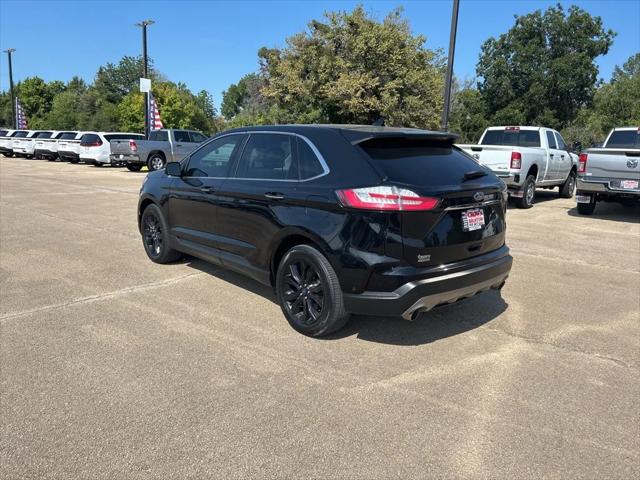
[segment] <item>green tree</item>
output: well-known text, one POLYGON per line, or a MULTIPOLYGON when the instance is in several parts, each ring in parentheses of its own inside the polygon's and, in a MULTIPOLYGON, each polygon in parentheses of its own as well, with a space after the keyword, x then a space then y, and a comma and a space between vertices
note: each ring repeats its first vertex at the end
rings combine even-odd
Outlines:
MULTIPOLYGON (((143 60, 141 56, 137 57, 125 56, 120 60, 118 64, 108 63, 98 69, 93 86, 98 94, 104 99, 112 103, 118 103, 125 96, 132 92, 139 90, 139 80, 143 74, 143 60)), ((149 77, 153 80, 157 80, 157 75, 153 67, 153 62, 149 59, 149 77)))
MULTIPOLYGON (((334 12, 325 14, 325 21, 311 21, 308 30, 287 38, 287 47, 281 50, 263 48, 258 52, 264 84, 259 91, 266 101, 261 106, 262 117, 271 121, 309 123, 314 122, 359 123, 370 124, 383 117, 387 125, 398 125, 436 128, 438 124, 442 107, 443 75, 443 62, 441 52, 425 48, 425 37, 412 34, 408 22, 403 18, 401 9, 394 10, 380 22, 368 16, 362 7, 357 7, 351 12, 334 12)), ((239 84, 238 92, 228 91, 229 101, 223 112, 225 116, 237 114, 247 97, 239 84), (239 97, 242 101, 233 100, 230 96, 239 97)))
POLYGON ((47 128, 46 123, 46 116, 53 104, 54 97, 64 91, 65 87, 64 83, 60 81, 45 82, 44 80, 38 77, 29 77, 22 81, 17 83, 15 90, 21 104, 24 109, 28 121, 29 127, 34 129, 47 128))
POLYGON ((598 69, 594 59, 607 53, 615 35, 614 31, 604 29, 601 18, 595 17, 575 6, 571 6, 566 13, 559 3, 543 12, 539 11, 522 16, 516 16, 515 25, 506 33, 488 40, 482 46, 476 74, 481 78, 478 88, 492 122, 496 124, 531 124, 559 128, 566 126, 575 118, 580 108, 590 103, 595 93, 598 69))

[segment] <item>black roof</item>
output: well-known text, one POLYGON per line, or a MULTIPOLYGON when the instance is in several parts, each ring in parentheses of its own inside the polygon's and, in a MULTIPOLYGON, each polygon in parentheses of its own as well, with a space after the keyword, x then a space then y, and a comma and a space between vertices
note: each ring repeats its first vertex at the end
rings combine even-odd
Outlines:
POLYGON ((397 138, 436 140, 452 142, 459 136, 450 132, 443 132, 411 128, 377 126, 369 125, 331 124, 283 124, 281 125, 261 125, 238 128, 230 131, 279 131, 303 134, 310 131, 321 129, 325 130, 327 129, 339 131, 354 145, 371 139, 388 137, 397 138))

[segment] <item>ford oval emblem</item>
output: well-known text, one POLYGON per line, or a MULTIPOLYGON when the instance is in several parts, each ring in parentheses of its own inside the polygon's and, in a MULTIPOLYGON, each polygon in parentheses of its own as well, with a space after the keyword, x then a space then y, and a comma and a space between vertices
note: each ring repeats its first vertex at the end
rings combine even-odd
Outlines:
POLYGON ((482 192, 477 192, 473 195, 473 199, 478 202, 484 200, 485 196, 486 195, 482 192))

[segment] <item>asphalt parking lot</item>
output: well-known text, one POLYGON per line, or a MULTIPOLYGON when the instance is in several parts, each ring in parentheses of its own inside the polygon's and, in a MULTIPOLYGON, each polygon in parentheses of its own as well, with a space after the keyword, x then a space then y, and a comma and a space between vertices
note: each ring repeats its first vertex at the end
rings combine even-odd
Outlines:
POLYGON ((508 240, 515 261, 502 297, 492 292, 423 315, 414 323, 394 318, 354 318, 344 331, 323 340, 305 338, 288 326, 268 288, 192 258, 164 267, 146 259, 135 224, 137 195, 144 173, 33 160, 0 158, 0 416, 0 477, 5 478, 267 478, 640 478, 640 209, 601 203, 593 217, 577 216, 574 200, 558 199, 555 192, 539 191, 539 202, 530 210, 509 209, 508 240))

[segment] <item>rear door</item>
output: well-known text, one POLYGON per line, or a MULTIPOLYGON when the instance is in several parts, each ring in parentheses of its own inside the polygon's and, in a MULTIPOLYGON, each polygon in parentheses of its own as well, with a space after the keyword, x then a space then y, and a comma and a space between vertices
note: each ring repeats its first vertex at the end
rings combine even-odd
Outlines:
POLYGON ((438 204, 433 210, 403 211, 389 214, 399 216, 404 258, 411 265, 418 266, 441 265, 490 252, 504 245, 505 219, 505 203, 502 193, 504 185, 495 175, 479 166, 457 148, 444 142, 422 141, 399 139, 374 139, 360 145, 374 164, 388 178, 387 182, 425 197, 438 198, 438 204), (477 171, 479 176, 472 175, 465 181, 465 174, 477 171))
POLYGON ((559 153, 560 157, 558 163, 558 179, 565 180, 568 176, 573 166, 571 156, 566 144, 563 138, 558 131, 554 131, 557 143, 557 149, 559 153))
POLYGON ((233 161, 247 135, 233 134, 217 138, 195 151, 183 161, 183 175, 173 180, 169 200, 169 220, 171 232, 185 247, 199 250, 207 256, 217 256, 219 230, 217 221, 220 187, 228 175, 233 161))
POLYGON ((291 202, 295 203, 297 185, 299 178, 298 169, 296 136, 286 133, 265 133, 253 132, 249 137, 234 172, 222 186, 219 216, 220 248, 225 251, 230 262, 245 264, 245 266, 260 264, 269 254, 267 250, 271 240, 282 229, 278 219, 279 213, 295 214, 288 208, 291 202))
POLYGON ((173 152, 174 161, 179 161, 187 155, 192 151, 193 151, 196 145, 192 142, 188 130, 173 130, 173 140, 174 138, 173 148, 172 152, 173 152))
POLYGON ((544 130, 548 146, 548 164, 544 178, 545 181, 550 181, 557 180, 559 177, 560 153, 557 147, 557 143, 556 138, 552 130, 544 130))

